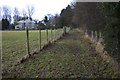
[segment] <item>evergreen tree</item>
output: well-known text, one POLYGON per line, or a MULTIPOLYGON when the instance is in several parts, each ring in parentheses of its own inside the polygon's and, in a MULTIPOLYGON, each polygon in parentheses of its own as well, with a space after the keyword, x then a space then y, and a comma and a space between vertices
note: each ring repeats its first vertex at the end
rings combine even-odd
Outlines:
POLYGON ((6 30, 9 29, 9 21, 6 19, 2 19, 2 30, 6 30))
POLYGON ((107 24, 104 31, 103 37, 104 39, 105 49, 109 54, 110 55, 114 57, 114 59, 116 59, 119 63, 120 59, 119 57, 120 55, 120 2, 115 2, 113 3, 101 3, 99 6, 99 7, 101 11, 106 17, 109 21, 107 21, 107 24))
POLYGON ((72 24, 73 11, 70 5, 68 5, 65 10, 64 8, 61 12, 60 17, 60 21, 62 26, 71 26, 72 24))

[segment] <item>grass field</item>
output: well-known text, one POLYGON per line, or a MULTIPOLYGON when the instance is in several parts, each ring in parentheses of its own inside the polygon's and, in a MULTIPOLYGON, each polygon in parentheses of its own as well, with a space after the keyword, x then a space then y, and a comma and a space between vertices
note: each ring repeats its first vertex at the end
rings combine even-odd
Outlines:
POLYGON ((69 33, 64 36, 54 44, 51 45, 43 50, 37 54, 34 55, 30 58, 24 62, 12 68, 10 72, 4 75, 3 74, 3 78, 64 78, 86 78, 114 78, 118 77, 118 73, 114 72, 110 65, 106 62, 102 60, 102 59, 95 50, 95 45, 91 43, 91 42, 88 38, 84 38, 84 34, 76 31, 77 30, 71 30, 69 33))
MULTIPOLYGON (((26 35, 25 31, 2 31, 2 66, 3 72, 8 69, 17 61, 27 54, 26 51, 26 35)), ((39 30, 30 30, 29 33, 30 50, 30 52, 32 52, 37 48, 39 48, 39 30)), ((42 46, 47 40, 46 39, 46 30, 42 30, 41 33, 42 46)), ((55 39, 58 35, 62 33, 62 29, 57 29, 59 30, 54 31, 56 30, 53 30, 53 36, 52 38, 55 39)), ((49 36, 49 40, 51 40, 51 31, 52 30, 48 30, 49 34, 48 34, 49 36)))

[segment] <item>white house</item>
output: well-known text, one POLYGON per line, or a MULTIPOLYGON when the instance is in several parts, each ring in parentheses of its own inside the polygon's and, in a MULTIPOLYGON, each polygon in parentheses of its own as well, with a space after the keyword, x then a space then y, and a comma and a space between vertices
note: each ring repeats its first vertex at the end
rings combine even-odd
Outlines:
POLYGON ((15 29, 23 29, 22 25, 17 25, 16 24, 15 29))
POLYGON ((25 29, 27 26, 28 28, 29 29, 37 29, 37 24, 36 26, 35 21, 28 19, 24 20, 18 21, 18 25, 15 26, 15 29, 25 29), (25 27, 24 28, 24 23, 25 23, 25 27))

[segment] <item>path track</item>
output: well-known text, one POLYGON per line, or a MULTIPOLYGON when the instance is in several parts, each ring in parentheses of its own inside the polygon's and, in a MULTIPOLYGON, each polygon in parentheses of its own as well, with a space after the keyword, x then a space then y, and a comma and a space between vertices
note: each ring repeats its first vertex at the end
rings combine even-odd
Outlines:
POLYGON ((83 78, 114 78, 118 77, 116 73, 112 70, 111 66, 109 66, 109 64, 103 61, 101 57, 96 52, 94 48, 94 46, 90 41, 89 39, 85 39, 84 36, 84 34, 79 32, 76 30, 72 30, 61 39, 56 42, 55 44, 51 44, 50 46, 46 48, 42 51, 40 53, 36 54, 33 56, 28 60, 19 65, 18 65, 14 68, 8 73, 4 75, 3 74, 3 78, 29 78, 36 78, 36 77, 40 78, 47 77, 47 78, 52 77, 56 77, 54 78, 61 77, 69 77, 74 78, 78 77, 83 78))

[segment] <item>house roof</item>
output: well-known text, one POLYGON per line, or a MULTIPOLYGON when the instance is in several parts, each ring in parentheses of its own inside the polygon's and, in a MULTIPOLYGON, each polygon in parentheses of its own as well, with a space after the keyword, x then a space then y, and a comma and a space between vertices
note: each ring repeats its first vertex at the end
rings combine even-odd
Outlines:
POLYGON ((28 19, 24 20, 18 21, 18 23, 35 23, 35 21, 31 21, 30 19, 28 19))

